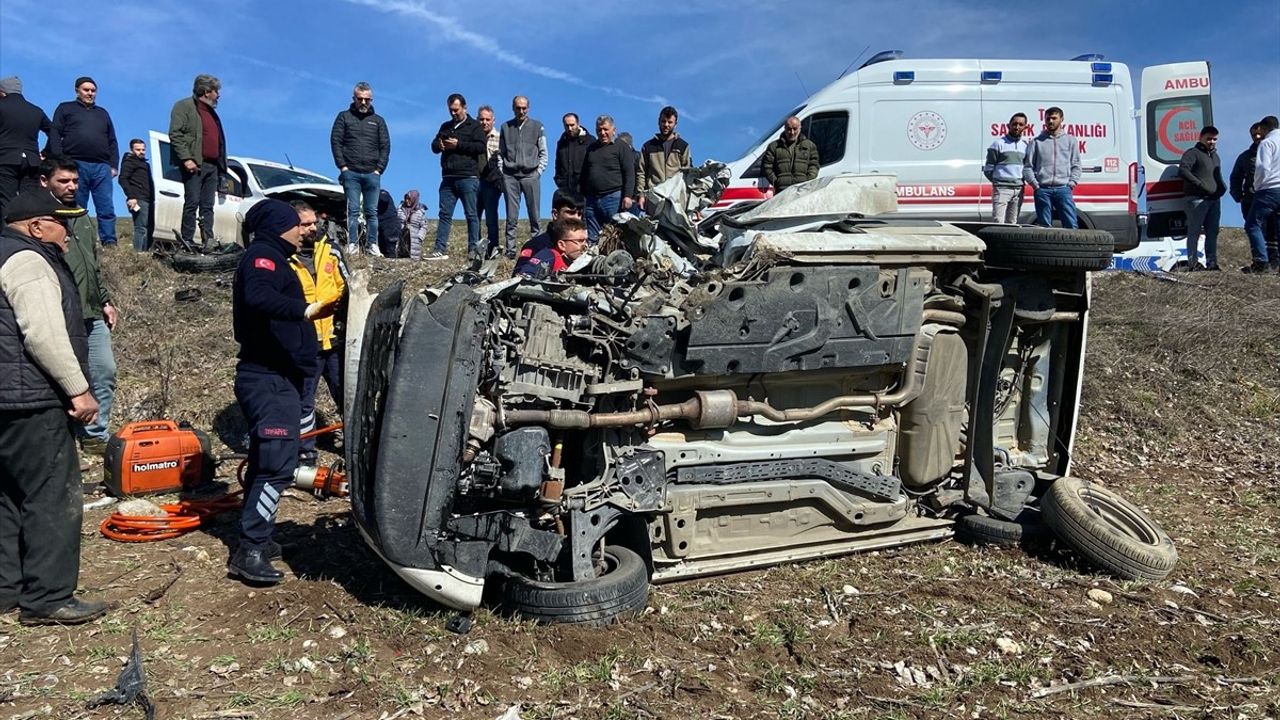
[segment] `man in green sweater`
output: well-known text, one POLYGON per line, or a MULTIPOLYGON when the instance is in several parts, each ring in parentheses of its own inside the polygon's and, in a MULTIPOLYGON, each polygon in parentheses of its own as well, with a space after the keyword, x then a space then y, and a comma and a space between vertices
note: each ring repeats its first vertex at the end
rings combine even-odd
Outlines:
MULTIPOLYGON (((111 333, 117 322, 118 314, 102 276, 98 257, 99 245, 93 222, 86 215, 74 218, 65 258, 73 273, 79 293, 88 346, 89 373, 93 394, 99 406, 99 412, 96 420, 83 426, 80 432, 82 450, 89 454, 103 455, 109 436, 108 427, 116 382, 116 365, 112 348, 111 333)), ((46 159, 40 169, 40 184, 67 208, 74 208, 78 179, 77 163, 67 158, 54 156, 46 159)))

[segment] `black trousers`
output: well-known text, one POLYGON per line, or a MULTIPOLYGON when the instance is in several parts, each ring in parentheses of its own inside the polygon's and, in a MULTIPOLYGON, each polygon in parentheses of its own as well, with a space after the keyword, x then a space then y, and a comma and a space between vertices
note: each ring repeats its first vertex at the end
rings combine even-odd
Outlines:
POLYGON ((243 546, 260 548, 272 539, 277 509, 282 492, 293 484, 293 477, 298 463, 302 384, 301 379, 295 381, 274 373, 237 368, 234 384, 235 396, 250 427, 250 439, 241 522, 241 542, 243 546))
POLYGON ((28 411, 0 411, 0 608, 15 604, 37 613, 48 613, 71 598, 78 584, 83 496, 77 451, 68 415, 62 407, 28 411))
POLYGON ((219 171, 215 162, 205 161, 195 172, 181 171, 184 188, 184 199, 180 232, 182 240, 188 243, 193 242, 197 221, 197 210, 199 214, 199 224, 202 242, 211 243, 214 238, 214 206, 219 178, 219 171))
POLYGON ((16 165, 0 164, 0 218, 3 218, 3 207, 20 192, 25 192, 39 187, 37 166, 16 165))

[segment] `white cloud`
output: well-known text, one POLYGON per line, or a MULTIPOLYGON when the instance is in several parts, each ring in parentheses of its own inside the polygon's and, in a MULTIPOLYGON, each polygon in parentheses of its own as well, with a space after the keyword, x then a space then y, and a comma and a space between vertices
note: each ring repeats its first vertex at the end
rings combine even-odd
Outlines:
POLYGON ((670 102, 661 95, 637 95, 615 87, 593 83, 566 71, 533 62, 521 55, 502 46, 496 39, 467 29, 455 18, 437 13, 421 3, 410 0, 344 0, 349 3, 378 10, 382 12, 410 18, 426 23, 442 33, 446 40, 466 45, 490 58, 520 70, 549 79, 600 92, 616 97, 657 105, 666 105, 670 102))

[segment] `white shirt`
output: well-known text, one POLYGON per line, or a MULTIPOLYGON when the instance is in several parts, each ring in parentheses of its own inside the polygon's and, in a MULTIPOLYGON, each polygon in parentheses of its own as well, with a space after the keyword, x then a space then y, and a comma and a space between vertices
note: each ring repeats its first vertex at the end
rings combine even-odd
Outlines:
POLYGON ((1255 192, 1280 188, 1280 129, 1270 131, 1259 144, 1256 159, 1256 163, 1253 188, 1255 192))

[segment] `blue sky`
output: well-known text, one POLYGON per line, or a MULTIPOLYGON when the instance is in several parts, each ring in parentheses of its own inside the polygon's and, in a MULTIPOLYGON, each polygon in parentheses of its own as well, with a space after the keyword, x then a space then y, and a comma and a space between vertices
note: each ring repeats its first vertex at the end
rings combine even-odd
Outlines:
MULTIPOLYGON (((1247 126, 1263 115, 1280 113, 1280 1, 1246 0, 1231 3, 1091 1, 1044 3, 838 0, 782 4, 760 0, 697 0, 681 3, 613 3, 601 1, 450 3, 427 0, 353 0, 176 2, 3 0, 0 4, 0 76, 19 74, 27 97, 51 113, 58 102, 73 98, 73 78, 87 73, 99 83, 99 103, 111 112, 122 143, 151 129, 165 131, 172 102, 190 94, 192 77, 203 72, 220 76, 224 86, 220 109, 232 154, 281 160, 335 177, 327 136, 335 113, 348 105, 353 82, 366 79, 374 86, 375 106, 389 123, 394 148, 384 185, 397 197, 413 186, 434 209, 440 167, 428 144, 446 114, 444 99, 451 92, 463 92, 473 113, 482 103, 495 106, 499 121, 509 117, 512 94, 526 94, 554 143, 562 112, 577 111, 585 120, 606 112, 640 139, 653 132, 658 108, 669 102, 681 109, 680 132, 691 144, 695 159, 737 159, 752 141, 807 95, 831 81, 861 54, 893 48, 915 57, 995 57, 1065 59, 1091 51, 1128 64, 1136 79, 1142 66, 1203 58, 1212 62, 1215 124, 1224 131, 1219 146, 1227 167, 1247 144, 1247 126)), ((1223 223, 1240 225, 1238 207, 1225 202, 1223 223)), ((548 206, 552 185, 547 174, 542 203, 548 206)))

